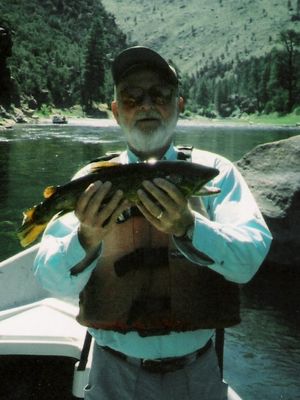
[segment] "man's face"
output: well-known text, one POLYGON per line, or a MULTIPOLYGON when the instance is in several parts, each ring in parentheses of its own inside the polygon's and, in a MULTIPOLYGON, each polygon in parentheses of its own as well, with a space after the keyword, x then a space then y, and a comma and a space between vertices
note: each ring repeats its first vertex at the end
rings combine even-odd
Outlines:
POLYGON ((178 118, 179 111, 183 109, 183 99, 178 96, 175 87, 165 82, 156 72, 148 70, 140 70, 129 75, 121 81, 117 87, 117 93, 116 100, 112 104, 112 109, 115 117, 125 134, 129 147, 134 151, 149 154, 157 152, 168 147, 172 140, 174 135, 174 131, 178 118))

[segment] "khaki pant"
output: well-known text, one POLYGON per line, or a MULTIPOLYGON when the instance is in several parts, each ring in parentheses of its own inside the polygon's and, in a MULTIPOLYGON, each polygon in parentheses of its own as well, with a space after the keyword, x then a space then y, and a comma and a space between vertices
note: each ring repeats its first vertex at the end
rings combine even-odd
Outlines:
POLYGON ((227 400, 227 385, 221 381, 216 355, 213 346, 203 355, 183 368, 176 371, 163 374, 152 373, 146 371, 142 368, 118 357, 102 349, 95 344, 93 361, 90 376, 89 383, 85 390, 85 400, 227 400))

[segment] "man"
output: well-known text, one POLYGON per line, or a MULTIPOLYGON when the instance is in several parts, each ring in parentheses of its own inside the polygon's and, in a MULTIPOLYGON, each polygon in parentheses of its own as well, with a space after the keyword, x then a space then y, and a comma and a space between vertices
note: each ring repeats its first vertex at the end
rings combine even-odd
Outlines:
MULTIPOLYGON (((89 384, 84 392, 87 400, 142 399, 203 399, 227 399, 227 389, 220 377, 216 356, 211 340, 215 328, 223 328, 239 322, 237 284, 249 281, 259 268, 270 246, 271 235, 244 180, 229 161, 218 155, 196 149, 190 152, 183 152, 173 145, 175 126, 185 103, 179 94, 177 73, 160 55, 148 48, 134 47, 124 51, 114 60, 112 71, 115 84, 115 99, 112 103, 112 111, 126 138, 129 147, 116 158, 119 163, 135 163, 153 158, 175 161, 179 158, 217 168, 221 173, 208 184, 221 188, 221 193, 215 196, 187 201, 175 185, 164 179, 143 182, 138 194, 139 200, 137 207, 133 207, 125 200, 121 191, 116 191, 107 205, 102 206, 103 200, 109 191, 113 190, 110 182, 97 182, 89 186, 79 198, 74 215, 68 215, 52 222, 45 231, 35 263, 35 275, 44 287, 54 293, 80 297, 80 313, 78 320, 87 326, 95 339, 93 360, 89 384), (93 317, 99 307, 103 311, 96 321, 93 317), (112 314, 111 326, 104 324, 112 314)), ((90 171, 89 165, 76 176, 90 171)))

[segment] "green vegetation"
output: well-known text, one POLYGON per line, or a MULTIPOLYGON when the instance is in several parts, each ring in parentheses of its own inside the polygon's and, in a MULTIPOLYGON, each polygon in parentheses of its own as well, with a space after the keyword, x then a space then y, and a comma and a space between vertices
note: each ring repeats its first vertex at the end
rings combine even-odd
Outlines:
POLYGON ((271 113, 267 115, 265 114, 260 115, 258 114, 252 114, 243 118, 239 120, 242 121, 248 122, 252 124, 262 124, 283 125, 294 125, 300 126, 300 115, 295 112, 285 115, 281 115, 277 113, 271 113))
POLYGON ((0 0, 0 26, 8 27, 12 35, 13 46, 12 51, 12 56, 7 59, 14 82, 15 92, 13 102, 17 105, 29 103, 32 108, 35 104, 39 109, 43 104, 52 105, 59 108, 70 107, 75 104, 83 104, 90 110, 93 101, 102 101, 112 96, 112 85, 108 75, 111 58, 126 46, 126 37, 118 28, 112 15, 106 12, 100 1, 94 0, 33 0, 26 2, 22 0, 0 0), (90 91, 97 86, 97 91, 90 91))
POLYGON ((269 113, 289 114, 299 103, 300 84, 299 47, 297 36, 300 31, 300 0, 279 1, 275 0, 236 0, 232 1, 210 0, 156 0, 155 6, 144 0, 101 0, 107 9, 114 14, 119 25, 130 38, 140 44, 150 45, 175 63, 181 72, 183 84, 183 92, 188 101, 186 115, 205 115, 210 117, 221 116, 243 117, 245 113, 249 114, 258 113, 262 115, 269 113))
POLYGON ((300 116, 294 112, 289 114, 283 115, 277 114, 279 113, 261 114, 257 113, 253 114, 244 114, 239 117, 229 117, 223 118, 219 117, 211 118, 206 117, 187 111, 180 117, 183 119, 187 119, 199 121, 199 123, 211 124, 209 123, 227 125, 225 124, 256 125, 260 124, 266 125, 289 126, 296 126, 300 127, 300 116))
POLYGON ((239 116, 252 113, 267 114, 276 112, 282 115, 290 113, 296 108, 300 106, 300 34, 290 30, 281 32, 279 40, 278 47, 273 49, 269 54, 259 57, 252 57, 243 61, 239 60, 226 64, 219 59, 205 66, 191 76, 185 75, 183 79, 183 93, 187 100, 187 109, 204 116, 213 117, 218 115, 222 117, 239 116))
MULTIPOLYGON (((134 0, 110 2, 103 0, 104 5, 111 4, 117 14, 127 10, 128 15, 122 15, 125 25, 130 27, 130 38, 135 31, 140 35, 147 29, 153 30, 153 18, 159 18, 162 22, 157 28, 165 27, 167 34, 157 37, 162 47, 167 45, 177 53, 171 55, 177 63, 182 77, 182 93, 186 100, 186 110, 183 117, 231 118, 243 121, 267 121, 275 119, 297 122, 300 117, 294 110, 300 107, 300 34, 293 29, 287 28, 270 33, 267 45, 260 44, 259 52, 242 51, 237 47, 235 52, 230 49, 230 43, 251 39, 253 49, 258 46, 259 25, 266 25, 284 10, 291 10, 294 27, 299 21, 299 2, 290 1, 289 5, 261 9, 256 0, 246 3, 240 0, 235 3, 236 7, 230 7, 224 2, 213 0, 201 0, 201 14, 198 1, 173 0, 165 4, 164 11, 143 1, 134 0), (179 18, 186 14, 193 18, 195 14, 205 24, 204 15, 209 12, 206 25, 215 27, 207 33, 205 27, 199 27, 196 20, 188 21, 188 33, 176 32, 176 42, 172 42, 174 33, 168 31, 179 18), (235 38, 225 40, 225 29, 229 29, 227 20, 231 20, 230 29, 236 31, 235 38), (195 46, 189 57, 183 57, 181 53, 191 46, 195 46), (171 14, 170 26, 163 21, 166 10, 171 14), (205 47, 204 36, 209 34, 209 44, 205 47), (194 68, 184 68, 192 62, 194 68), (194 50, 200 48, 201 52, 194 50)), ((115 17, 106 11, 100 0, 34 0, 27 2, 20 0, 0 1, 0 25, 10 29, 13 44, 12 54, 5 59, 12 75, 10 103, 19 108, 36 110, 35 115, 48 117, 56 113, 72 116, 100 116, 104 114, 98 105, 105 103, 109 104, 113 95, 113 86, 110 74, 111 59, 122 49, 127 46, 126 37, 115 22, 115 17)), ((152 47, 153 38, 149 37, 150 43, 138 42, 152 47)))

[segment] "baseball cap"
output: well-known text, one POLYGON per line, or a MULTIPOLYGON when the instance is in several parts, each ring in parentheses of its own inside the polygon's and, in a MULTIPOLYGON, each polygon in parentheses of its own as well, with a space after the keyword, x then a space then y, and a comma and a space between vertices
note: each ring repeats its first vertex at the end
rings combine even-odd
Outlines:
POLYGON ((127 75, 130 71, 139 66, 145 66, 151 69, 157 70, 163 73, 166 79, 171 83, 177 85, 178 83, 178 78, 177 73, 174 67, 169 64, 165 59, 152 49, 146 47, 140 46, 136 46, 125 49, 121 52, 114 60, 112 64, 112 73, 113 79, 115 84, 118 84, 123 77, 127 75))

